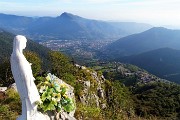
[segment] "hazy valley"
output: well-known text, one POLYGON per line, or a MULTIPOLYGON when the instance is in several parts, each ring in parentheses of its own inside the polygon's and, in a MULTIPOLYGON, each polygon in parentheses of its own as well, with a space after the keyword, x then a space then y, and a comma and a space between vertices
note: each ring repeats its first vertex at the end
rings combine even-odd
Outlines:
MULTIPOLYGON (((160 53, 155 55, 148 55, 145 53, 151 51, 163 48, 169 48, 179 50, 180 40, 180 30, 173 30, 161 27, 156 27, 152 28, 152 26, 147 24, 127 22, 111 22, 101 21, 83 18, 79 16, 64 12, 60 16, 54 17, 42 17, 36 18, 12 15, 0 14, 0 27, 13 33, 18 34, 24 34, 35 41, 51 49, 51 50, 60 51, 66 54, 71 57, 77 62, 84 65, 88 65, 92 61, 121 61, 121 62, 134 64, 160 77, 179 83, 178 79, 179 75, 178 57, 167 50, 162 49, 160 53), (161 57, 164 53, 168 56, 171 55, 173 59, 168 63, 161 63, 161 57), (157 62, 153 62, 155 58, 159 60, 159 67, 156 66, 157 62), (142 57, 138 54, 144 54, 143 56, 149 56, 149 59, 142 57), (132 58, 137 55, 136 60, 132 58), (149 63, 147 62, 152 61, 149 63)), ((167 57, 162 60, 166 61, 167 57)))

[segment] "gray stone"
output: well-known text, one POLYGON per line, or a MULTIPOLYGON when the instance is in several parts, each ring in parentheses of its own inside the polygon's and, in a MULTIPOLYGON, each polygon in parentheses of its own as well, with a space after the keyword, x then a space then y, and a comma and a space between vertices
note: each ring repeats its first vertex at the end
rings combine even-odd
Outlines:
POLYGON ((90 87, 90 81, 84 81, 84 86, 87 87, 88 90, 90 87))
POLYGON ((9 89, 15 89, 13 90, 17 91, 17 88, 16 83, 11 84, 8 88, 9 89))
MULTIPOLYGON (((74 88, 68 84, 66 83, 62 80, 58 78, 57 79, 59 84, 63 84, 68 87, 67 96, 72 99, 74 100, 75 103, 75 96, 73 90, 74 92, 74 88)), ((76 109, 75 109, 69 113, 62 111, 60 114, 60 120, 77 120, 74 118, 74 114, 76 109)))
POLYGON ((7 87, 0 87, 0 92, 5 92, 7 89, 7 87))
POLYGON ((105 103, 103 104, 101 104, 101 108, 104 109, 107 107, 105 103))
POLYGON ((104 91, 101 87, 99 90, 98 88, 98 97, 105 99, 104 98, 104 91))

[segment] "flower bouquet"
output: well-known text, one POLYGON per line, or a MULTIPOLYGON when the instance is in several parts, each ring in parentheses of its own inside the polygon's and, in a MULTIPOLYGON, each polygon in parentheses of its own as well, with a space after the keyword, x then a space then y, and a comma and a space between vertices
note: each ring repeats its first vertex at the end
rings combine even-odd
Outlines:
POLYGON ((38 85, 39 92, 41 100, 41 103, 39 104, 40 110, 41 108, 44 112, 49 111, 61 112, 62 110, 66 112, 70 112, 74 110, 75 108, 75 104, 72 98, 68 97, 67 93, 68 89, 68 85, 67 87, 64 83, 61 84, 57 81, 60 79, 49 73, 38 85))

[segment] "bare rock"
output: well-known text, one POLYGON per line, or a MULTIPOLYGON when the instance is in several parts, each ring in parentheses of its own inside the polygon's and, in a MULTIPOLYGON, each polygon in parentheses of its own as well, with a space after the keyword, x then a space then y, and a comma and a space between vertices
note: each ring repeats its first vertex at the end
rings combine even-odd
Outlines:
POLYGON ((18 91, 17 90, 16 83, 11 84, 8 88, 9 89, 14 89, 17 93, 18 91))
MULTIPOLYGON (((59 84, 63 84, 68 87, 67 96, 72 99, 74 100, 75 103, 75 96, 73 90, 74 92, 74 88, 68 84, 66 83, 62 80, 58 78, 58 82, 59 84)), ((77 120, 74 118, 75 108, 74 110, 68 113, 63 111, 60 113, 60 120, 77 120)))
POLYGON ((0 87, 0 92, 5 92, 7 89, 7 87, 0 87))

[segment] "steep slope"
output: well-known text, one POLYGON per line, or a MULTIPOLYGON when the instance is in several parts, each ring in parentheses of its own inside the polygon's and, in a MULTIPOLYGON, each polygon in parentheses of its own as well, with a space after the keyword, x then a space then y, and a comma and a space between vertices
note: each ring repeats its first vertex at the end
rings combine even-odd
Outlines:
POLYGON ((180 50, 178 50, 167 48, 163 48, 159 49, 147 52, 137 55, 121 58, 119 59, 120 61, 136 65, 148 71, 153 74, 154 74, 159 77, 169 80, 173 82, 180 83, 180 50))
MULTIPOLYGON (((15 35, 10 33, 3 30, 0 30, 0 44, 1 42, 0 47, 0 62, 5 58, 9 58, 12 52, 13 42, 14 37, 15 35)), ((32 51, 37 53, 42 59, 46 61, 48 54, 49 49, 43 46, 38 44, 38 43, 31 41, 33 40, 28 40, 27 45, 26 51, 27 50, 32 51)))
MULTIPOLYGON (((179 110, 180 106, 179 104, 180 102, 180 98, 176 96, 180 95, 180 85, 175 84, 159 78, 141 69, 136 66, 128 64, 124 64, 119 62, 107 62, 99 63, 98 62, 96 66, 93 67, 98 70, 102 70, 103 73, 106 79, 110 79, 111 81, 121 81, 124 85, 129 87, 131 92, 131 96, 133 99, 134 109, 135 114, 139 116, 139 118, 134 119, 132 118, 128 118, 131 120, 131 119, 135 120, 140 118, 141 117, 145 117, 141 119, 144 120, 174 120, 179 120, 180 118, 180 114, 179 110)), ((118 91, 114 90, 116 94, 116 95, 118 99, 118 91)), ((119 84, 117 82, 112 86, 114 87, 119 84)), ((116 97, 114 97, 115 102, 115 104, 117 100, 116 97)), ((123 97, 119 98, 123 100, 123 97)), ((119 88, 121 88, 120 85, 119 88)))
POLYGON ((167 47, 176 49, 180 49, 180 30, 172 30, 160 27, 156 27, 158 28, 153 28, 144 32, 138 34, 134 34, 120 39, 105 47, 103 51, 104 54, 111 57, 127 56, 141 53, 157 49, 167 47))
MULTIPOLYGON (((143 120, 145 119, 149 120, 156 119, 160 120, 171 119, 179 119, 180 98, 178 97, 180 94, 180 89, 179 85, 173 84, 160 79, 155 76, 150 74, 143 70, 136 67, 137 66, 126 65, 121 63, 115 62, 112 63, 108 62, 107 65, 103 63, 104 66, 96 67, 98 68, 102 67, 97 72, 84 66, 76 65, 78 64, 73 65, 70 60, 67 59, 67 57, 58 52, 51 52, 51 68, 50 72, 51 72, 69 84, 74 87, 74 90, 76 102, 76 110, 75 115, 76 119, 88 119, 101 120, 114 119, 112 120, 125 119, 143 120), (100 71, 110 73, 106 77, 110 76, 110 81, 106 80, 100 71), (122 80, 123 84, 120 82, 122 80)), ((18 96, 15 92, 11 90, 3 94, 0 94, 0 106, 1 110, 0 115, 0 119, 15 119, 21 112, 21 107, 18 96)), ((38 80, 42 81, 42 77, 38 76, 36 83, 38 80)), ((53 97, 53 94, 50 94, 50 97, 53 97)), ((7 76, 11 78, 13 76, 7 76)))

